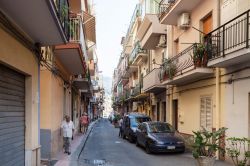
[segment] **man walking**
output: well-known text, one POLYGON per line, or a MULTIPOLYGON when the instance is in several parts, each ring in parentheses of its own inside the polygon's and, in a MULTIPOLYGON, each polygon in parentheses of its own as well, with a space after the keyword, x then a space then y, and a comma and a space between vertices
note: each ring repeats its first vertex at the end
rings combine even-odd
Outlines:
POLYGON ((73 122, 71 121, 69 116, 67 114, 65 117, 65 120, 62 122, 61 127, 63 131, 63 145, 65 152, 63 153, 68 153, 69 156, 71 154, 70 147, 71 140, 74 132, 74 128, 75 130, 73 122))

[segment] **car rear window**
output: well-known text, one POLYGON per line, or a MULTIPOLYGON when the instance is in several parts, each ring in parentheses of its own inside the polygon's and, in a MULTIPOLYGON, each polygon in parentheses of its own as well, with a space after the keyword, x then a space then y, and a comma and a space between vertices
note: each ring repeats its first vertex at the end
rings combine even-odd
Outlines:
POLYGON ((138 124, 141 123, 149 121, 150 121, 152 120, 148 117, 134 117, 136 118, 131 118, 131 127, 138 127, 138 124))

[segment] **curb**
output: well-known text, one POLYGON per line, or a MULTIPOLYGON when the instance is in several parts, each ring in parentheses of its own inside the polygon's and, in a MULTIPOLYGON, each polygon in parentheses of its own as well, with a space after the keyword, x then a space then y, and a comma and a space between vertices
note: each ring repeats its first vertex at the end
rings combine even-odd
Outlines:
POLYGON ((85 146, 89 136, 93 129, 97 122, 98 124, 99 120, 97 120, 93 122, 92 123, 86 134, 83 139, 82 139, 80 144, 76 150, 75 151, 71 158, 71 161, 78 161, 82 152, 83 152, 85 146))

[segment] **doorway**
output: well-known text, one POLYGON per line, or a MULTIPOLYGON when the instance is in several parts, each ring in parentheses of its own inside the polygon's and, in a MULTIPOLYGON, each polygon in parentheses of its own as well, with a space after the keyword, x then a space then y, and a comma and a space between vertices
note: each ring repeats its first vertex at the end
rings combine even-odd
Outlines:
POLYGON ((161 103, 157 102, 157 121, 160 121, 160 104, 161 103))
POLYGON ((172 124, 175 129, 178 130, 178 100, 173 100, 173 114, 172 114, 173 116, 172 121, 173 119, 173 123, 172 124))
POLYGON ((166 122, 166 102, 162 102, 162 121, 165 122, 166 122))

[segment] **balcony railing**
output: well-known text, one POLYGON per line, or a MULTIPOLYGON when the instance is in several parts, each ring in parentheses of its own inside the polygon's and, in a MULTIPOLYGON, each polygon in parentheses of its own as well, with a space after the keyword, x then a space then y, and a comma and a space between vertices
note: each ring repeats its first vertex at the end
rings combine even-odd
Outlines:
POLYGON ((245 48, 249 48, 249 40, 250 40, 249 36, 249 32, 250 24, 249 25, 250 20, 249 18, 250 10, 248 10, 235 18, 229 21, 223 25, 216 29, 211 32, 205 36, 205 40, 207 43, 208 48, 209 52, 209 60, 227 56, 227 54, 233 53, 234 52, 245 48))
POLYGON ((70 26, 69 41, 72 42, 80 42, 81 38, 81 24, 82 22, 81 17, 77 16, 79 17, 74 18, 70 18, 70 21, 69 26, 70 24, 69 28, 70 26))
POLYGON ((54 0, 54 3, 57 11, 57 15, 60 20, 62 26, 65 34, 66 34, 67 37, 69 37, 69 4, 68 0, 54 0))
POLYGON ((167 14, 175 4, 178 0, 163 0, 160 2, 159 9, 159 14, 158 16, 160 20, 164 17, 163 16, 167 14))
POLYGON ((132 96, 136 96, 140 94, 141 92, 141 84, 140 83, 136 84, 136 85, 132 91, 132 96))
POLYGON ((194 44, 189 47, 177 55, 169 59, 166 59, 164 63, 162 64, 161 69, 159 76, 161 81, 163 81, 169 79, 174 79, 172 78, 178 76, 195 69, 195 68, 200 67, 207 67, 207 63, 208 57, 205 47, 203 44, 194 44))
POLYGON ((129 60, 129 64, 130 64, 135 60, 138 55, 138 54, 142 53, 146 54, 147 52, 147 50, 142 49, 138 41, 135 45, 133 50, 130 55, 129 60))

